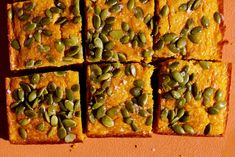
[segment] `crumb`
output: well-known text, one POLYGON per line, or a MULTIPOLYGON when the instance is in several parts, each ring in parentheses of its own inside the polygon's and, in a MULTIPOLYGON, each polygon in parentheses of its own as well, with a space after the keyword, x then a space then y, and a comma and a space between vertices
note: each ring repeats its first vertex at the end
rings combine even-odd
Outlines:
POLYGON ((75 143, 71 145, 70 148, 70 152, 74 149, 78 148, 78 143, 75 143))

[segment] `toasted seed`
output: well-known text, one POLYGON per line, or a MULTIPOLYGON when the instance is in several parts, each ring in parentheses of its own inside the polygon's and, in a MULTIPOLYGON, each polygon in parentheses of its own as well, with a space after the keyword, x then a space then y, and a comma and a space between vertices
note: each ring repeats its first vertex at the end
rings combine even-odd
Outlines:
POLYGON ((198 97, 196 96, 199 95, 199 91, 197 83, 194 83, 192 86, 192 93, 194 97, 198 97))
POLYGON ((187 42, 186 43, 186 38, 182 37, 180 38, 179 38, 176 44, 177 48, 181 48, 185 47, 187 42))
POLYGON ((50 10, 51 12, 56 14, 61 12, 61 9, 60 9, 56 7, 51 7, 50 10))
POLYGON ((99 16, 98 15, 94 15, 93 18, 93 25, 95 29, 99 29, 101 25, 101 20, 99 16))
POLYGON ((186 28, 191 29, 193 28, 194 24, 194 20, 191 18, 189 18, 186 23, 186 28))
POLYGON ((143 88, 144 86, 144 81, 140 79, 136 80, 133 82, 133 83, 135 87, 143 88))
POLYGON ((209 19, 205 16, 204 15, 201 19, 201 23, 203 27, 208 28, 210 24, 210 23, 209 19))
POLYGON ((189 34, 188 37, 191 42, 195 44, 198 44, 200 40, 199 35, 197 34, 195 35, 189 34))
POLYGON ((23 103, 24 99, 24 89, 23 91, 20 87, 19 89, 18 87, 17 92, 18 99, 22 101, 23 103))
POLYGON ((146 38, 144 33, 142 32, 139 33, 139 38, 142 43, 146 43, 146 38))
POLYGON ((187 3, 182 3, 184 4, 181 4, 178 8, 179 11, 187 11, 188 7, 187 3))
POLYGON ((51 22, 50 19, 51 18, 45 17, 41 19, 40 22, 40 23, 42 26, 47 25, 51 22))
POLYGON ((167 33, 163 35, 163 40, 167 43, 169 43, 177 38, 177 35, 174 33, 167 33))
POLYGON ((29 94, 28 99, 28 101, 31 102, 35 100, 37 96, 37 92, 38 91, 34 90, 29 94))
POLYGON ((206 126, 204 130, 204 134, 206 135, 210 134, 211 130, 211 126, 212 128, 211 124, 210 124, 206 125, 206 126))
POLYGON ((31 2, 27 2, 29 3, 24 3, 23 8, 25 11, 32 11, 32 10, 34 6, 35 5, 31 2))
POLYGON ((106 115, 103 117, 102 117, 101 121, 104 126, 109 127, 113 127, 114 126, 114 122, 113 119, 106 115))
POLYGON ((177 82, 182 83, 183 83, 184 79, 180 72, 176 71, 173 71, 172 74, 172 76, 177 82))
POLYGON ((143 106, 147 104, 148 98, 148 94, 144 93, 138 98, 138 104, 141 106, 143 106))
POLYGON ((130 72, 132 76, 136 77, 136 68, 134 64, 131 64, 130 67, 130 72))
POLYGON ((26 23, 23 27, 23 29, 26 31, 33 31, 36 27, 37 25, 35 23, 31 23, 30 22, 26 23))
POLYGON ((19 41, 16 39, 15 39, 11 41, 11 47, 15 48, 14 49, 19 51, 21 47, 20 46, 19 41))
POLYGON ((117 13, 121 11, 123 7, 121 6, 123 5, 118 3, 114 5, 108 10, 112 13, 117 13))
POLYGON ((209 107, 207 111, 210 115, 215 115, 219 113, 219 109, 218 109, 215 107, 209 107))
POLYGON ((75 84, 71 86, 71 90, 74 92, 79 91, 79 87, 80 88, 78 84, 75 84))
POLYGON ((110 117, 114 117, 118 112, 118 107, 114 107, 110 108, 109 110, 107 110, 106 114, 110 117))
POLYGON ((65 91, 66 93, 66 98, 71 101, 75 100, 74 99, 73 92, 71 89, 67 89, 67 87, 65 91))
POLYGON ((38 74, 33 74, 30 80, 30 81, 32 84, 36 84, 39 83, 40 79, 40 75, 38 74))
POLYGON ((105 9, 101 11, 100 16, 102 20, 104 20, 108 17, 110 13, 109 13, 108 9, 105 9))
POLYGON ((99 119, 105 116, 106 110, 106 108, 103 104, 102 106, 98 108, 96 114, 96 118, 99 119))
POLYGON ((65 128, 64 127, 60 127, 58 130, 58 133, 57 134, 60 139, 64 139, 66 137, 67 133, 65 128))
POLYGON ((133 131, 135 131, 135 132, 139 130, 138 126, 137 126, 136 122, 132 121, 131 126, 133 131))
POLYGON ((209 87, 205 89, 203 93, 203 97, 211 97, 213 95, 214 89, 211 87, 209 87))
POLYGON ((130 28, 129 24, 126 22, 122 22, 122 26, 121 24, 122 30, 127 32, 130 28))
POLYGON ((57 126, 58 124, 58 120, 57 116, 53 115, 51 118, 51 122, 50 120, 52 126, 57 126))
POLYGON ((71 119, 64 119, 62 122, 65 128, 75 128, 77 125, 75 121, 71 119))
POLYGON ((68 133, 70 134, 66 135, 64 139, 66 143, 72 142, 76 139, 76 135, 71 133, 68 133))
POLYGON ((50 50, 50 46, 48 45, 38 45, 38 51, 41 52, 49 52, 50 50))
POLYGON ((196 26, 198 27, 194 27, 191 31, 191 34, 194 35, 195 35, 202 32, 202 27, 200 26, 196 26))
POLYGON ((102 40, 98 37, 96 37, 93 42, 94 42, 94 45, 99 48, 103 49, 103 44, 102 40))
POLYGON ((141 19, 144 17, 144 13, 142 9, 143 8, 137 7, 134 9, 134 14, 136 18, 141 19))
POLYGON ((222 17, 220 13, 219 12, 215 12, 213 17, 214 17, 215 22, 218 24, 220 24, 222 20, 222 17))
POLYGON ((185 130, 179 125, 175 124, 177 125, 173 125, 172 128, 173 129, 175 133, 180 134, 185 134, 185 130))
POLYGON ((21 127, 18 129, 20 137, 25 140, 26 138, 27 140, 27 131, 23 128, 21 127))
POLYGON ((66 54, 64 55, 67 57, 73 57, 79 54, 81 49, 80 48, 79 46, 72 46, 74 47, 70 47, 70 48, 66 54))
MULTIPOLYGON (((107 18, 106 18, 105 22, 106 24, 113 24, 115 22, 116 19, 115 17, 111 16, 107 18)), ((107 26, 110 26, 111 28, 109 28, 110 31, 112 29, 112 25, 105 25, 103 29, 103 30, 108 29, 107 26), (106 26, 106 27, 105 27, 106 26)))
POLYGON ((142 109, 139 110, 139 115, 143 117, 147 117, 148 113, 146 110, 142 109))
POLYGON ((166 109, 161 110, 161 115, 160 116, 162 120, 167 119, 167 117, 169 112, 167 108, 164 108, 166 109))
POLYGON ((221 100, 223 96, 223 91, 220 89, 218 89, 215 94, 215 97, 214 97, 216 101, 221 101, 221 100))
POLYGON ((117 40, 120 40, 123 36, 123 31, 121 30, 114 30, 110 32, 109 31, 109 35, 113 38, 117 40))
POLYGON ((160 15, 163 16, 163 17, 168 15, 169 13, 169 7, 170 6, 166 5, 165 6, 164 5, 160 11, 160 15))
POLYGON ((52 36, 52 31, 51 31, 47 29, 43 29, 42 32, 42 34, 49 37, 52 36))
POLYGON ((66 24, 68 21, 67 17, 59 17, 55 23, 55 24, 62 25, 66 24))
POLYGON ((134 111, 134 105, 132 101, 126 101, 125 104, 125 108, 126 108, 128 112, 133 113, 134 111))
POLYGON ((192 126, 185 124, 184 123, 183 128, 185 132, 190 134, 194 134, 195 132, 192 126))
POLYGON ((77 3, 73 5, 72 12, 74 16, 78 16, 80 12, 79 3, 77 3))
POLYGON ((182 107, 181 109, 179 109, 176 116, 179 118, 180 118, 184 115, 185 111, 182 107))
POLYGON ((164 46, 164 41, 162 39, 158 40, 158 42, 154 45, 153 49, 156 50, 161 50, 164 46))
POLYGON ((224 101, 217 101, 214 105, 215 108, 219 110, 220 110, 226 107, 226 102, 224 101))
POLYGON ((149 116, 146 118, 145 125, 150 126, 152 125, 153 117, 151 114, 150 116, 149 116))
POLYGON ((53 82, 49 82, 47 88, 48 91, 50 92, 54 92, 56 89, 56 84, 53 82))
POLYGON ((200 61, 199 64, 203 69, 209 69, 210 67, 210 63, 206 61, 200 61))
POLYGON ((117 0, 106 0, 106 4, 110 6, 112 6, 116 4, 117 2, 117 0))
MULTIPOLYGON (((118 53, 118 58, 120 62, 126 62, 126 58, 127 59, 125 54, 121 53, 118 53)), ((119 69, 118 71, 120 71, 119 69)))
POLYGON ((109 42, 105 44, 105 50, 112 50, 114 47, 114 42, 113 41, 109 41, 109 42))
POLYGON ((152 18, 150 14, 147 14, 144 19, 144 23, 147 24, 151 21, 151 17, 152 18))
POLYGON ((141 91, 142 89, 138 87, 135 87, 131 89, 130 92, 134 97, 137 97, 141 95, 141 91))
POLYGON ((36 129, 39 131, 44 131, 45 130, 45 126, 44 122, 41 123, 36 126, 36 129))
POLYGON ((175 99, 179 99, 181 96, 181 95, 178 91, 174 90, 173 91, 172 89, 171 94, 175 99))
POLYGON ((25 47, 30 48, 32 46, 34 39, 35 38, 29 37, 25 39, 24 44, 25 47))
POLYGON ((183 108, 186 103, 186 99, 185 98, 181 98, 177 100, 176 103, 177 104, 176 107, 180 109, 183 108))
POLYGON ((65 100, 65 106, 67 110, 72 111, 73 111, 74 103, 73 102, 69 100, 65 100))
POLYGON ((60 8, 60 9, 64 10, 66 7, 64 3, 60 1, 56 1, 55 3, 56 7, 60 8))
POLYGON ((19 17, 19 20, 24 21, 28 20, 31 16, 32 15, 28 13, 24 13, 23 15, 19 17))
POLYGON ((202 2, 201 0, 195 0, 191 8, 192 10, 196 10, 197 9, 201 6, 202 2))
POLYGON ((184 114, 179 120, 181 122, 185 122, 189 120, 189 114, 186 110, 184 114))
POLYGON ((127 118, 131 116, 130 115, 128 111, 124 106, 122 109, 121 107, 121 111, 123 118, 127 118))
POLYGON ((93 124, 95 123, 95 118, 93 113, 90 113, 88 119, 89 117, 89 121, 93 124))
POLYGON ((124 123, 131 125, 131 124, 133 120, 131 117, 127 117, 129 118, 124 118, 124 123))
POLYGON ((51 137, 55 135, 56 133, 56 129, 58 128, 55 127, 51 127, 47 135, 49 137, 51 137))
POLYGON ((24 113, 27 117, 32 118, 36 117, 37 115, 37 113, 35 111, 31 110, 25 110, 24 113))
POLYGON ((112 73, 105 73, 103 74, 98 77, 98 79, 100 82, 106 80, 107 80, 112 77, 112 73))
POLYGON ((135 0, 129 0, 127 4, 127 8, 131 11, 135 6, 135 0))
POLYGON ((25 126, 29 124, 31 120, 29 119, 23 119, 19 121, 19 123, 21 126, 25 126))

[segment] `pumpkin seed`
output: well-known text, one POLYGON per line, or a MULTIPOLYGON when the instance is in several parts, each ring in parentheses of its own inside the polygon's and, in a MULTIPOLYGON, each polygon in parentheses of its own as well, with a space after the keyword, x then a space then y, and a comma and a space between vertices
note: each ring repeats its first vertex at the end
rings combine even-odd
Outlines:
POLYGON ((133 120, 131 117, 127 117, 129 118, 124 118, 124 123, 131 125, 131 124, 133 120))
POLYGON ((152 125, 153 117, 151 114, 150 116, 149 116, 146 118, 145 125, 150 126, 152 125))
POLYGON ((181 98, 177 100, 176 103, 177 104, 176 107, 180 109, 183 108, 186 103, 186 99, 185 98, 181 98))
POLYGON ((57 116, 53 115, 51 118, 51 122, 50 120, 52 126, 57 126, 58 124, 58 120, 57 116))
POLYGON ((112 50, 114 47, 114 42, 113 41, 109 41, 109 42, 105 44, 105 50, 112 50))
POLYGON ((104 20, 108 17, 110 13, 109 13, 108 9, 105 9, 101 11, 100 16, 102 20, 104 20))
POLYGON ((116 4, 117 2, 117 0, 106 0, 106 4, 110 6, 112 6, 116 4))
POLYGON ((118 112, 118 107, 114 107, 110 108, 109 110, 107 110, 106 114, 110 117, 114 117, 118 112))
POLYGON ((72 46, 74 47, 70 47, 70 48, 66 54, 64 55, 67 57, 73 57, 79 54, 80 53, 80 49, 79 46, 72 46))
POLYGON ((212 128, 211 124, 210 124, 206 125, 206 126, 204 130, 204 134, 206 135, 210 134, 212 128))
POLYGON ((102 117, 101 121, 103 125, 109 128, 109 127, 113 127, 114 126, 114 122, 113 119, 106 115, 103 117, 102 117))
POLYGON ((129 0, 127 4, 128 11, 129 9, 131 11, 135 6, 135 0, 129 0))
POLYGON ((169 43, 176 39, 177 37, 178 36, 174 33, 167 33, 163 35, 163 40, 166 42, 164 43, 169 43))
POLYGON ((177 125, 173 125, 172 128, 174 132, 181 135, 181 134, 185 134, 185 130, 179 125, 175 124, 177 125))
POLYGON ((65 100, 65 106, 67 110, 72 111, 73 111, 74 103, 73 102, 69 100, 65 100))
POLYGON ((171 93, 172 96, 176 99, 180 99, 181 98, 181 94, 177 91, 176 90, 172 90, 171 93))
POLYGON ((36 27, 37 25, 35 23, 31 23, 30 22, 26 23, 23 27, 23 29, 26 31, 33 31, 36 27))
POLYGON ((19 20, 24 21, 28 20, 31 16, 29 13, 24 13, 23 15, 19 17, 19 20))
POLYGON ((51 127, 48 133, 48 137, 51 137, 55 135, 56 133, 56 129, 58 128, 54 127, 51 127))
POLYGON ((186 46, 187 42, 186 43, 186 38, 182 37, 180 38, 179 38, 176 44, 177 48, 182 48, 186 46))
POLYGON ((146 38, 144 33, 142 32, 139 33, 139 38, 142 43, 146 43, 146 38))
POLYGON ((131 89, 130 92, 134 97, 139 97, 141 95, 142 89, 138 87, 135 87, 131 89))
POLYGON ((217 101, 214 105, 215 108, 220 110, 226 107, 226 102, 224 101, 217 101))
POLYGON ((33 7, 34 9, 34 4, 31 2, 27 2, 29 3, 24 3, 23 8, 25 11, 32 11, 33 7))
POLYGON ((96 114, 96 118, 99 119, 105 116, 106 110, 106 108, 103 104, 102 106, 98 108, 96 114))
POLYGON ((186 28, 191 29, 193 28, 194 24, 194 20, 191 18, 189 18, 186 23, 186 28))
POLYGON ((48 45, 39 45, 38 48, 39 53, 40 52, 44 52, 45 53, 50 51, 50 46, 48 45))
POLYGON ((113 5, 109 10, 111 13, 117 13, 121 11, 123 6, 122 5, 117 3, 118 4, 113 5))
POLYGON ((65 47, 64 43, 60 40, 56 40, 58 41, 55 41, 55 47, 58 52, 64 52, 65 48, 65 47))
POLYGON ((67 17, 59 17, 55 23, 55 24, 62 25, 66 24, 68 21, 67 17))
POLYGON ((28 99, 28 101, 31 102, 35 100, 37 96, 37 92, 38 91, 34 90, 29 94, 28 99))
POLYGON ((93 25, 95 29, 99 29, 101 25, 101 20, 99 16, 98 15, 94 15, 93 18, 93 25))
POLYGON ((137 7, 134 9, 134 14, 137 19, 142 19, 144 17, 144 13, 142 9, 143 8, 137 7))
POLYGON ((17 39, 13 39, 11 42, 11 48, 12 46, 15 50, 19 51, 21 48, 18 40, 17 39))
POLYGON ((143 109, 140 109, 139 111, 139 115, 143 117, 147 117, 148 113, 148 112, 143 109))
POLYGON ((130 67, 130 72, 132 76, 136 77, 136 68, 134 64, 131 64, 130 67))
POLYGON ((193 35, 197 35, 197 34, 202 32, 202 27, 200 26, 196 26, 198 27, 194 27, 191 31, 192 36, 193 35))
POLYGON ((45 12, 45 13, 48 18, 52 18, 53 16, 53 15, 50 9, 47 9, 45 12))
POLYGON ((47 86, 47 90, 50 92, 52 92, 56 91, 56 84, 53 82, 49 82, 47 86))
POLYGON ((166 107, 165 109, 161 110, 161 115, 160 116, 162 120, 167 119, 167 118, 169 111, 166 107))
POLYGON ((122 22, 122 25, 121 26, 123 31, 129 32, 128 31, 130 28, 129 24, 126 22, 122 22))
POLYGON ((168 15, 169 13, 169 6, 168 5, 164 5, 160 11, 160 15, 163 17, 168 15))
MULTIPOLYGON (((107 18, 106 17, 105 23, 108 24, 113 24, 115 22, 116 18, 112 16, 111 16, 107 18)), ((108 26, 113 27, 110 25, 105 25, 106 27, 103 28, 103 30, 108 29, 107 26, 108 26)), ((111 29, 113 28, 109 28, 109 31, 111 29)))
POLYGON ((141 106, 143 106, 147 104, 148 98, 148 94, 144 93, 138 98, 138 104, 141 106))
POLYGON ((60 9, 56 7, 51 7, 50 10, 51 12, 56 14, 61 12, 61 9, 60 9))
POLYGON ((41 42, 41 32, 39 31, 35 31, 33 35, 34 38, 36 42, 41 42))
POLYGON ((74 16, 78 16, 80 13, 79 3, 74 3, 72 10, 72 12, 74 16))
POLYGON ((210 63, 206 61, 200 61, 199 64, 203 69, 209 69, 210 67, 210 63))
POLYGON ((77 36, 72 36, 69 38, 64 39, 64 41, 63 41, 66 47, 67 46, 68 47, 77 46, 78 42, 79 42, 79 40, 77 36))
POLYGON ((215 22, 218 24, 220 24, 222 20, 222 17, 220 13, 219 12, 215 12, 213 17, 214 17, 215 22))
POLYGON ((195 44, 198 44, 200 40, 199 35, 197 34, 195 35, 189 34, 188 37, 191 42, 195 44))
POLYGON ((38 74, 33 74, 30 80, 31 83, 34 84, 38 84, 40 80, 40 75, 38 74))
POLYGON ((73 92, 71 89, 67 89, 67 87, 65 91, 66 93, 66 98, 71 101, 75 100, 74 99, 73 92))
POLYGON ((100 36, 99 36, 103 43, 107 43, 109 40, 107 36, 103 33, 101 33, 100 36))
POLYGON ((191 8, 192 10, 196 10, 197 9, 201 6, 202 2, 201 0, 195 0, 191 8))
POLYGON ((137 132, 139 129, 136 123, 137 122, 132 121, 131 126, 133 131, 137 132))
POLYGON ((123 36, 123 31, 121 30, 114 30, 110 32, 109 31, 109 35, 113 38, 117 40, 120 40, 123 36))
POLYGON ((25 39, 24 44, 25 47, 30 48, 31 47, 34 40, 34 38, 30 37, 29 37, 25 39))
POLYGON ((18 88, 17 91, 18 99, 22 101, 23 103, 24 99, 24 90, 23 90, 20 88, 18 88))
POLYGON ((27 117, 32 118, 36 117, 37 115, 37 113, 35 111, 31 110, 25 110, 24 113, 27 117))
POLYGON ((31 120, 29 119, 23 119, 19 121, 19 123, 21 126, 25 126, 29 124, 31 120))
POLYGON ((173 71, 172 74, 172 76, 177 82, 182 83, 183 83, 184 79, 180 72, 176 71, 173 71))
POLYGON ((44 131, 45 130, 45 126, 44 122, 41 123, 36 126, 36 129, 39 131, 44 131))
POLYGON ((43 29, 42 32, 42 34, 49 37, 52 36, 52 32, 51 31, 47 29, 43 29))
POLYGON ((186 12, 188 8, 188 7, 187 3, 182 3, 184 4, 181 4, 178 8, 179 11, 186 12))
POLYGON ((95 122, 95 118, 93 113, 90 113, 89 116, 89 120, 93 125, 95 122))
POLYGON ((195 132, 193 128, 194 127, 189 126, 191 125, 184 124, 183 127, 183 128, 185 132, 190 134, 194 134, 195 132))
POLYGON ((133 82, 133 83, 135 87, 143 88, 144 86, 144 81, 140 79, 136 80, 133 82))
POLYGON ((65 141, 67 143, 73 142, 76 138, 76 135, 71 133, 70 132, 67 136, 66 134, 65 141))
POLYGON ((158 40, 158 42, 156 44, 155 43, 153 49, 155 50, 159 50, 163 49, 164 45, 164 41, 162 39, 158 40))
POLYGON ((221 101, 221 100, 223 96, 223 91, 220 89, 218 89, 215 94, 215 97, 214 97, 216 101, 221 101))
POLYGON ((203 93, 203 97, 208 97, 208 98, 212 96, 214 91, 215 90, 211 87, 209 87, 205 89, 203 93))
POLYGON ((47 25, 51 22, 50 19, 51 18, 45 17, 44 17, 40 20, 40 24, 43 26, 47 25))
POLYGON ((219 113, 219 109, 218 109, 215 107, 209 107, 207 111, 210 115, 215 115, 219 113))
POLYGON ((209 19, 205 16, 204 15, 201 19, 201 23, 203 27, 208 28, 210 24, 210 23, 209 19))
POLYGON ((75 121, 71 119, 64 119, 62 122, 65 128, 75 128, 77 125, 75 121))
POLYGON ((25 140, 26 138, 27 140, 27 131, 23 128, 21 127, 18 129, 20 137, 25 140))

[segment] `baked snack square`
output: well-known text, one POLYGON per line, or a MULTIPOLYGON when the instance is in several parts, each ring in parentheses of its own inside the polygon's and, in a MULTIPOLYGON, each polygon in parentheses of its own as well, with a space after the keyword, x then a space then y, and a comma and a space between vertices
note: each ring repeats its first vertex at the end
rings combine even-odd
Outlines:
POLYGON ((205 1, 201 0, 160 0, 155 2, 157 3, 156 13, 158 17, 158 23, 156 27, 157 32, 155 32, 153 48, 155 52, 153 56, 154 60, 166 58, 188 59, 205 60, 213 60, 217 61, 222 59, 223 36, 225 28, 223 24, 223 1, 217 0, 209 0, 205 1))
POLYGON ((79 76, 78 72, 72 71, 58 72, 38 73, 27 76, 14 77, 10 78, 6 78, 6 95, 7 113, 9 129, 9 139, 11 143, 18 144, 27 144, 58 143, 78 142, 83 140, 82 125, 81 116, 80 95, 79 76))
POLYGON ((143 65, 136 63, 126 64, 114 63, 110 64, 92 64, 87 67, 87 128, 87 137, 101 137, 128 136, 126 137, 135 136, 151 136, 152 124, 152 120, 153 104, 151 82, 150 78, 153 72, 153 66, 147 65, 143 65))
POLYGON ((42 67, 57 67, 74 64, 78 64, 83 62, 83 50, 81 42, 81 27, 82 23, 81 20, 79 4, 79 0, 70 1, 64 0, 54 2, 53 0, 42 1, 40 0, 31 0, 33 1, 16 2, 12 4, 7 4, 8 16, 8 35, 9 45, 10 67, 11 70, 19 70, 42 67))
POLYGON ((86 10, 86 47, 87 51, 86 56, 86 61, 94 63, 95 62, 106 61, 113 62, 117 61, 124 62, 132 61, 137 62, 143 61, 147 63, 151 62, 151 57, 153 53, 152 48, 152 36, 154 8, 154 0, 142 0, 138 1, 134 0, 99 0, 95 1, 91 0, 85 0, 86 10))
POLYGON ((161 64, 160 68, 158 86, 158 102, 157 119, 155 127, 156 132, 160 134, 175 134, 182 135, 205 136, 221 136, 224 134, 226 126, 228 111, 228 107, 230 90, 231 64, 221 63, 222 62, 193 61, 171 60, 161 64))

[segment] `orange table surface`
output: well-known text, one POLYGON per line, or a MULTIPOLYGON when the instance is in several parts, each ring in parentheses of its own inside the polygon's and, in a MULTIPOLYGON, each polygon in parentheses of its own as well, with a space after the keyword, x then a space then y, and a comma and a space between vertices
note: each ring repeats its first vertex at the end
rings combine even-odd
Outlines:
MULTIPOLYGON (((3 8, 5 0, 1 0, 0 3, 0 67, 1 70, 0 75, 0 157, 68 157, 72 156, 81 157, 114 157, 118 156, 127 157, 235 157, 235 91, 234 93, 235 86, 234 69, 232 75, 232 77, 229 113, 226 131, 224 137, 195 137, 173 136, 153 134, 152 138, 87 138, 83 143, 79 143, 74 146, 74 148, 71 148, 71 144, 53 145, 13 145, 8 142, 7 125, 5 109, 5 103, 4 96, 5 92, 4 85, 4 78, 9 73, 7 49, 7 31, 5 26, 6 24, 6 12, 3 8)), ((226 29, 225 35, 225 39, 230 42, 224 46, 223 53, 223 62, 233 62, 233 70, 235 67, 235 43, 235 21, 234 23, 235 15, 235 0, 224 0, 224 7, 225 13, 224 13, 226 29)))

